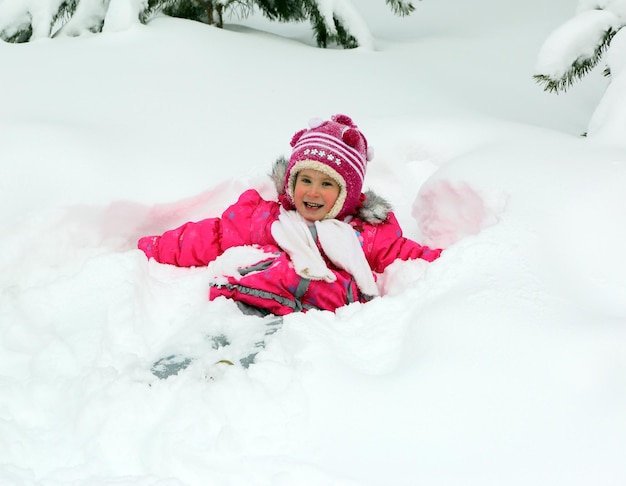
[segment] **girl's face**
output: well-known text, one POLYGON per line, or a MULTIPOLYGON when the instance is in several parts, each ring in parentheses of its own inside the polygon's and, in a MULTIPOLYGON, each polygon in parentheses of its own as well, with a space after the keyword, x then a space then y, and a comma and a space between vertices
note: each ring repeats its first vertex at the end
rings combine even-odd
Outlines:
POLYGON ((339 196, 340 192, 339 184, 332 178, 322 172, 311 169, 303 169, 297 175, 294 190, 294 201, 296 209, 301 216, 308 221, 313 222, 321 220, 326 216, 333 207, 339 196))

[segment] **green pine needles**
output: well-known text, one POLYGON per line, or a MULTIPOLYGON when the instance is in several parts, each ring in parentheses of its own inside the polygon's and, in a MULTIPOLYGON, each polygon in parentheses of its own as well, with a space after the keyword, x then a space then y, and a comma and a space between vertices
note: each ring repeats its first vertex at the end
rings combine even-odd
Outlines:
MULTIPOLYGON (((345 19, 333 12, 332 25, 328 24, 328 19, 323 16, 316 0, 255 0, 255 4, 265 16, 273 20, 286 21, 309 21, 313 29, 317 45, 324 48, 330 45, 335 44, 345 48, 354 48, 359 46, 358 41, 350 32, 345 19)), ((396 15, 406 16, 415 10, 414 4, 403 0, 385 0, 387 4, 396 15)))
MULTIPOLYGON (((244 17, 256 9, 271 20, 282 22, 296 22, 309 21, 311 25, 318 46, 327 47, 334 44, 346 48, 354 48, 359 46, 357 38, 350 31, 350 19, 344 17, 334 10, 330 13, 321 10, 317 0, 147 0, 144 7, 138 14, 138 20, 145 24, 161 13, 171 16, 188 19, 222 27, 225 15, 244 17)), ((77 35, 86 30, 96 33, 102 30, 109 1, 105 0, 102 4, 103 12, 98 12, 99 22, 88 25, 72 26, 71 33, 62 28, 71 21, 81 0, 63 0, 50 18, 50 29, 48 36, 53 37, 61 32, 71 35, 77 35)), ((33 35, 33 20, 27 3, 17 19, 1 19, 0 28, 0 38, 6 42, 19 43, 30 41, 33 35)), ((416 9, 409 0, 384 0, 390 9, 398 16, 407 16, 416 9)))
MULTIPOLYGON (((557 93, 565 91, 574 84, 574 82, 582 78, 598 65, 601 60, 603 55, 610 45, 611 41, 617 31, 609 27, 604 33, 599 43, 595 48, 591 57, 580 57, 574 61, 569 69, 559 78, 554 78, 548 75, 542 74, 533 75, 533 77, 539 84, 543 84, 545 91, 557 93)), ((606 76, 610 75, 608 68, 603 71, 606 76)))
POLYGON ((78 4, 78 0, 64 0, 59 6, 57 12, 53 15, 51 25, 51 29, 53 29, 55 25, 67 23, 75 13, 78 4))
POLYGON ((146 24, 165 9, 175 2, 177 0, 148 0, 145 9, 139 13, 139 19, 142 24, 146 24))
POLYGON ((412 3, 399 0, 386 0, 386 2, 390 7, 394 13, 399 16, 407 16, 412 13, 415 9, 412 3))
POLYGON ((32 37, 33 32, 32 23, 32 15, 26 10, 22 15, 14 19, 13 22, 5 26, 0 26, 0 39, 12 43, 24 43, 29 41, 32 37))
POLYGON ((156 15, 161 12, 169 16, 187 19, 196 21, 219 27, 223 27, 223 19, 225 14, 234 15, 241 17, 245 17, 251 12, 253 5, 252 0, 149 0, 147 9, 140 13, 140 22, 147 23, 156 15))
POLYGON ((325 19, 319 10, 316 1, 309 1, 304 3, 306 17, 308 17, 314 32, 317 46, 325 48, 330 44, 336 44, 346 48, 353 48, 358 47, 358 41, 349 32, 344 26, 341 20, 335 15, 333 15, 333 25, 331 30, 325 19))

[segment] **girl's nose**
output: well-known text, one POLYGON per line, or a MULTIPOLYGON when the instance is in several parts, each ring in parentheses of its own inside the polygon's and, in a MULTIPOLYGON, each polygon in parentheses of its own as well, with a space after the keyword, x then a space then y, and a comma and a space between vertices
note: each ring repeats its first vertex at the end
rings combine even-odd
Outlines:
POLYGON ((309 187, 308 191, 309 195, 313 196, 317 196, 319 192, 318 186, 315 184, 311 184, 309 187))

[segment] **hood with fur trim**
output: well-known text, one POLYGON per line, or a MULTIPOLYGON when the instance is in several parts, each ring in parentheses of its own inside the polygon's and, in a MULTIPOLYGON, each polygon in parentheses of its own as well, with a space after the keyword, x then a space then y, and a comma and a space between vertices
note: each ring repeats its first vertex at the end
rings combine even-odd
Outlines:
MULTIPOLYGON (((364 194, 365 197, 362 203, 356 210, 356 216, 369 224, 379 224, 387 220, 388 215, 393 209, 391 205, 388 201, 371 190, 367 190, 364 194)), ((275 161, 269 174, 276 188, 279 197, 285 194, 286 174, 289 161, 283 155, 275 161)))

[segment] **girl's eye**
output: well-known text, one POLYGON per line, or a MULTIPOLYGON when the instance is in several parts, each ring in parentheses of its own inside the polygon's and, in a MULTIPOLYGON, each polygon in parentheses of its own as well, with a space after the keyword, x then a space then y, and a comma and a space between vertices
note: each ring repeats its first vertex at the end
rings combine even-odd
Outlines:
POLYGON ((307 177, 303 177, 299 180, 303 183, 307 183, 306 184, 310 183, 310 179, 306 178, 307 177))
POLYGON ((322 185, 326 187, 333 187, 334 184, 332 182, 328 181, 324 181, 322 185))

